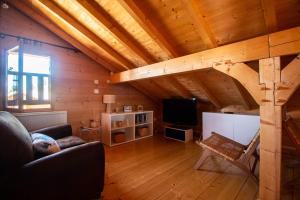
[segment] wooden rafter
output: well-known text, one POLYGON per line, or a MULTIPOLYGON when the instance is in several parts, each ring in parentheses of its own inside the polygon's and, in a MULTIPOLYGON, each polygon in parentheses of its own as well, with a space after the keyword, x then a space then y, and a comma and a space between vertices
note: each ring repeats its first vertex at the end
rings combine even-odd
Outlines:
POLYGON ((232 81, 234 86, 240 97, 242 104, 244 108, 244 109, 249 110, 251 109, 251 102, 250 104, 249 100, 242 87, 238 82, 237 80, 232 78, 232 81))
POLYGON ((150 64, 155 62, 156 60, 153 56, 128 33, 123 27, 119 25, 117 21, 108 14, 98 3, 93 0, 76 0, 90 13, 102 24, 103 24, 106 29, 121 43, 147 63, 150 64))
POLYGON ((208 23, 206 21, 202 11, 199 6, 199 2, 195 0, 182 0, 182 1, 186 7, 188 12, 190 15, 194 25, 198 34, 205 44, 206 44, 207 48, 213 48, 218 46, 217 42, 210 28, 208 23))
POLYGON ((169 98, 174 97, 175 97, 178 95, 175 93, 164 85, 165 84, 161 84, 158 80, 154 79, 150 79, 148 80, 150 84, 156 88, 156 90, 160 91, 161 93, 162 94, 163 94, 169 98))
POLYGON ((192 98, 194 96, 184 85, 180 83, 176 77, 169 76, 171 77, 166 77, 169 82, 174 86, 179 93, 181 97, 188 98, 192 98))
POLYGON ((143 9, 138 5, 138 1, 130 0, 118 0, 122 6, 122 7, 126 9, 127 11, 139 24, 149 35, 168 55, 171 58, 180 56, 180 53, 173 43, 173 42, 168 39, 169 37, 166 36, 163 32, 159 30, 157 23, 153 20, 151 20, 151 18, 147 11, 143 9))
POLYGON ((31 18, 35 21, 48 29, 61 38, 68 42, 88 56, 93 60, 97 62, 97 63, 111 71, 119 71, 124 68, 122 68, 119 64, 110 62, 109 61, 100 55, 92 49, 90 49, 83 44, 82 44, 62 30, 48 19, 40 14, 39 11, 35 10, 23 2, 18 0, 10 0, 9 2, 11 6, 15 7, 17 9, 23 13, 27 16, 31 18))
POLYGON ((214 64, 220 62, 224 61, 228 61, 232 63, 237 63, 265 58, 269 57, 269 43, 268 36, 261 36, 256 38, 255 38, 231 44, 222 46, 192 54, 149 65, 126 71, 119 73, 114 74, 111 78, 111 83, 117 83, 148 78, 152 78, 162 76, 175 74, 200 70, 208 69, 212 68, 214 64))
POLYGON ((50 10, 56 15, 60 17, 53 22, 59 25, 62 29, 65 29, 65 25, 59 21, 63 20, 87 37, 92 41, 94 42, 108 54, 111 56, 122 65, 126 69, 130 68, 129 69, 134 67, 134 64, 111 47, 104 41, 91 31, 84 26, 72 16, 68 13, 62 8, 58 5, 52 1, 48 0, 43 0, 35 1, 37 0, 32 0, 32 1, 37 8, 40 9, 40 4, 44 5, 46 7, 50 10))
POLYGON ((264 18, 266 26, 267 29, 269 33, 271 33, 277 31, 278 27, 277 25, 277 21, 275 5, 275 1, 273 0, 261 0, 262 7, 264 12, 264 18))
POLYGON ((152 100, 155 104, 159 104, 161 102, 159 97, 155 96, 154 97, 151 93, 150 95, 151 92, 149 93, 147 89, 137 82, 133 81, 134 82, 130 82, 130 85, 143 94, 152 100))
POLYGON ((136 81, 139 83, 146 88, 147 88, 147 91, 152 94, 161 99, 165 98, 169 98, 173 97, 169 94, 169 92, 162 88, 157 84, 151 80, 149 79, 150 80, 136 81))
POLYGON ((222 104, 220 102, 215 96, 205 85, 201 80, 201 79, 195 76, 191 76, 190 78, 193 82, 194 85, 202 91, 207 98, 215 107, 220 109, 221 107, 222 109, 222 104))

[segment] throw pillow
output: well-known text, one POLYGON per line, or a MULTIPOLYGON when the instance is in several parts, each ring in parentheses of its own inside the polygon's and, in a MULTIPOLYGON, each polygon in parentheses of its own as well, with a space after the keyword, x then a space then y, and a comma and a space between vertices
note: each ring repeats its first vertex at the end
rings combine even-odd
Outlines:
POLYGON ((33 148, 34 152, 36 158, 40 158, 57 152, 60 151, 60 148, 57 142, 52 138, 46 135, 39 133, 35 133, 31 135, 32 139, 33 148))

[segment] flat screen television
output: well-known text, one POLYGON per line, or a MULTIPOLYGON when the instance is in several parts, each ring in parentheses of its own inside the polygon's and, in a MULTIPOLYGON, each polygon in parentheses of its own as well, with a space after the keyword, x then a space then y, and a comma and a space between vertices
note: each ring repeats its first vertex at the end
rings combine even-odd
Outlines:
POLYGON ((163 121, 168 123, 172 123, 178 125, 190 125, 192 126, 197 125, 197 103, 196 99, 164 99, 163 102, 163 121))

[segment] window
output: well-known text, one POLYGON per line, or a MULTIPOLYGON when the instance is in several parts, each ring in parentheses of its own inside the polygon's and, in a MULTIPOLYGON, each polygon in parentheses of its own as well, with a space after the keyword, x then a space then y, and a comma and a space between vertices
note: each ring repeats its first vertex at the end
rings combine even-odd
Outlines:
POLYGON ((51 65, 51 60, 49 56, 34 55, 28 53, 24 53, 20 47, 16 47, 7 51, 6 58, 7 62, 6 66, 6 107, 9 109, 23 110, 36 109, 44 109, 51 108, 50 99, 50 87, 51 65))

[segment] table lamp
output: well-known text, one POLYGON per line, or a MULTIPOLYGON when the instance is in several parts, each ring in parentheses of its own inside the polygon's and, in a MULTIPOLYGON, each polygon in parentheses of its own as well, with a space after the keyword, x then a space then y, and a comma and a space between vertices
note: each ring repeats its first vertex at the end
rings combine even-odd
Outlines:
POLYGON ((111 104, 115 103, 116 101, 116 96, 114 95, 103 95, 103 103, 107 104, 106 107, 106 113, 111 113, 111 104))

